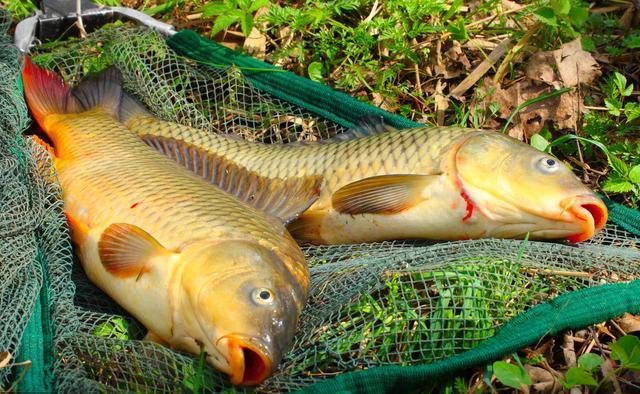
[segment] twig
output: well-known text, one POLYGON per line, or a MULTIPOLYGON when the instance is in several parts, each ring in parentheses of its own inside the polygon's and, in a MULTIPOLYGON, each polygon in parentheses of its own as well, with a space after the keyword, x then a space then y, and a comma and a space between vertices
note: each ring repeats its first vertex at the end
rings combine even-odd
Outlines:
POLYGON ((518 53, 526 46, 529 41, 538 31, 541 27, 543 23, 538 22, 527 31, 516 44, 516 45, 512 47, 508 54, 506 55, 498 69, 494 77, 494 82, 497 86, 501 82, 505 74, 510 63, 517 53, 518 53))
POLYGON ((450 95, 459 98, 472 86, 490 70, 493 66, 504 54, 511 45, 511 39, 507 38, 500 43, 467 77, 450 92, 450 95))
MULTIPOLYGON (((499 15, 494 15, 487 17, 470 23, 465 26, 465 29, 468 29, 483 24, 483 23, 492 21, 499 15)), ((519 8, 515 8, 507 11, 501 12, 500 12, 499 16, 503 16, 518 12, 528 8, 532 6, 530 5, 526 5, 528 6, 522 6, 519 8)))
POLYGON ((419 95, 422 95, 423 91, 422 90, 422 85, 420 77, 420 72, 419 67, 417 63, 414 63, 414 69, 416 81, 416 89, 419 95))
POLYGON ((76 0, 76 7, 77 21, 76 23, 79 29, 80 34, 81 38, 82 38, 86 37, 87 33, 84 27, 82 17, 81 0, 76 0))
POLYGON ((610 321, 610 322, 622 335, 623 336, 627 335, 627 333, 613 320, 610 321))
POLYGON ((364 20, 365 23, 370 22, 379 12, 381 8, 378 7, 379 3, 378 0, 375 0, 371 10, 369 14, 364 20))
POLYGON ((587 272, 575 271, 554 270, 548 269, 544 269, 530 268, 525 271, 534 274, 554 275, 563 276, 576 277, 587 278, 592 278, 593 274, 587 272))

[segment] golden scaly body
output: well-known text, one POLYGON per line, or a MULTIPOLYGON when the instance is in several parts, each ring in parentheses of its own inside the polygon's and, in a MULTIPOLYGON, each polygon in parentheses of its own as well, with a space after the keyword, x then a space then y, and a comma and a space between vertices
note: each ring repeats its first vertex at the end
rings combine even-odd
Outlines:
MULTIPOLYGON (((231 196, 205 184, 197 177, 152 150, 120 124, 104 113, 95 111, 78 115, 54 115, 47 118, 48 127, 58 130, 54 139, 58 157, 55 162, 64 196, 65 210, 74 220, 83 224, 91 236, 76 240, 87 257, 93 256, 92 263, 84 265, 90 276, 100 275, 102 282, 109 279, 99 261, 93 261, 97 257, 96 242, 102 232, 112 223, 125 222, 139 227, 151 233, 166 249, 179 250, 197 241, 246 240, 255 242, 280 255, 298 281, 306 287, 308 283, 307 269, 302 253, 280 222, 261 213, 231 196)), ((110 285, 103 282, 103 288, 110 285)))
POLYGON ((588 238, 606 223, 607 210, 602 201, 580 182, 570 170, 552 157, 510 137, 492 131, 448 127, 432 128, 426 127, 384 132, 353 139, 317 144, 258 144, 158 120, 135 105, 131 105, 134 109, 126 123, 127 127, 156 149, 206 178, 208 173, 195 163, 212 155, 211 161, 222 160, 236 164, 265 177, 287 178, 313 175, 323 177, 320 198, 288 228, 296 238, 317 243, 348 243, 409 238, 448 240, 492 237, 521 238, 530 233, 531 238, 567 238, 575 243, 588 238))
MULTIPOLYGON (((385 133, 338 143, 298 145, 258 144, 207 132, 169 122, 165 122, 146 115, 136 115, 127 121, 127 127, 140 136, 151 135, 175 139, 212 151, 228 160, 266 177, 276 177, 285 178, 299 176, 320 175, 324 178, 319 199, 291 226, 293 233, 301 239, 322 243, 357 242, 402 238, 446 238, 450 224, 450 215, 432 216, 431 230, 426 230, 416 209, 394 215, 380 215, 366 214, 357 216, 339 213, 332 206, 332 197, 337 190, 353 182, 369 177, 392 174, 432 174, 438 172, 451 149, 460 140, 472 134, 489 132, 459 128, 419 128, 385 133)), ((465 201, 457 190, 441 188, 445 198, 430 201, 428 207, 419 207, 423 211, 435 211, 450 210, 453 202, 457 216, 461 219, 466 215, 465 201)), ((471 224, 468 230, 469 238, 480 231, 471 224)))
POLYGON ((417 128, 385 133, 338 143, 300 145, 270 144, 253 143, 233 138, 223 134, 209 133, 174 123, 159 120, 149 116, 139 115, 127 120, 127 127, 140 136, 149 135, 162 136, 184 141, 199 147, 210 149, 218 154, 263 176, 283 178, 306 175, 323 175, 325 180, 319 200, 312 206, 312 210, 327 206, 334 192, 345 185, 363 178, 384 174, 429 173, 440 166, 441 159, 458 139, 473 132, 488 132, 454 127, 438 128, 417 128))

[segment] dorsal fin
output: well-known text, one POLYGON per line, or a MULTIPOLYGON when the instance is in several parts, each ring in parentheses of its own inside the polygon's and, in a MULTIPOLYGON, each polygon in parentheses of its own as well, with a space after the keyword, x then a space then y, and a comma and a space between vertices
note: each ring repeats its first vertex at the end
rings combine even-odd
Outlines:
POLYGON ((287 144, 288 145, 304 145, 327 144, 337 143, 380 134, 387 132, 397 131, 397 129, 384 124, 384 118, 381 116, 367 115, 359 120, 354 128, 352 128, 342 133, 334 135, 333 137, 322 140, 312 141, 298 141, 287 144))
POLYGON ((116 118, 118 115, 121 97, 122 76, 119 70, 115 66, 112 66, 100 72, 87 75, 78 85, 71 90, 68 105, 69 112, 81 112, 90 110, 97 107, 101 108, 116 118))
POLYGON ((271 215, 279 218, 286 224, 295 219, 316 201, 319 196, 322 177, 318 176, 292 177, 287 179, 263 177, 222 157, 180 140, 157 136, 142 136, 143 141, 167 157, 216 186, 258 209, 271 215))

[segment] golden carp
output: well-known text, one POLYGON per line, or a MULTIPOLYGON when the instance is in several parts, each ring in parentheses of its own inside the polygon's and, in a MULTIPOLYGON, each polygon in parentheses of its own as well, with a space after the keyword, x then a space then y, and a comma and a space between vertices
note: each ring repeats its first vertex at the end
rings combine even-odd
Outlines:
POLYGON ((262 176, 283 178, 316 175, 324 177, 320 198, 288 228, 296 238, 317 243, 349 243, 396 239, 418 238, 442 240, 470 239, 487 237, 522 238, 529 232, 531 239, 555 239, 566 238, 573 242, 585 241, 605 226, 608 211, 603 202, 590 190, 560 161, 517 140, 493 131, 450 127, 423 127, 401 130, 385 130, 381 123, 370 124, 355 133, 337 136, 336 140, 323 143, 265 144, 253 143, 156 119, 147 112, 133 99, 127 97, 127 112, 122 121, 148 144, 201 176, 208 177, 190 164, 194 155, 214 161, 223 158, 262 176))
MULTIPOLYGON (((272 373, 290 344, 309 289, 309 272, 301 250, 280 222, 206 182, 148 147, 114 118, 120 104, 120 74, 114 69, 88 79, 72 90, 57 75, 34 66, 26 58, 23 77, 26 100, 35 118, 53 143, 54 163, 63 192, 64 208, 68 216, 76 251, 89 278, 148 328, 149 336, 176 348, 199 354, 202 346, 210 363, 229 375, 233 384, 256 385, 272 373)), ((295 182, 286 195, 287 202, 270 200, 282 210, 286 206, 306 207, 318 191, 295 190, 295 182)), ((256 190, 255 184, 237 184, 260 181, 257 177, 227 172, 226 182, 239 190, 256 190)), ((253 195, 256 199, 269 200, 270 196, 253 195)))

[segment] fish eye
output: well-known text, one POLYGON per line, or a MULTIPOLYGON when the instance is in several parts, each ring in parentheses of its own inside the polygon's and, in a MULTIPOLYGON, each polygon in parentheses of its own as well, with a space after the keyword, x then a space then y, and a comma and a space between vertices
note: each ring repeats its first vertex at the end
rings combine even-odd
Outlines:
POLYGON ((268 305, 272 303, 275 299, 274 292, 267 288, 255 288, 252 293, 252 298, 254 302, 260 305, 268 305))
POLYGON ((559 163, 556 159, 548 157, 544 157, 540 159, 539 159, 536 165, 539 170, 545 173, 553 173, 557 171, 560 167, 559 163))

